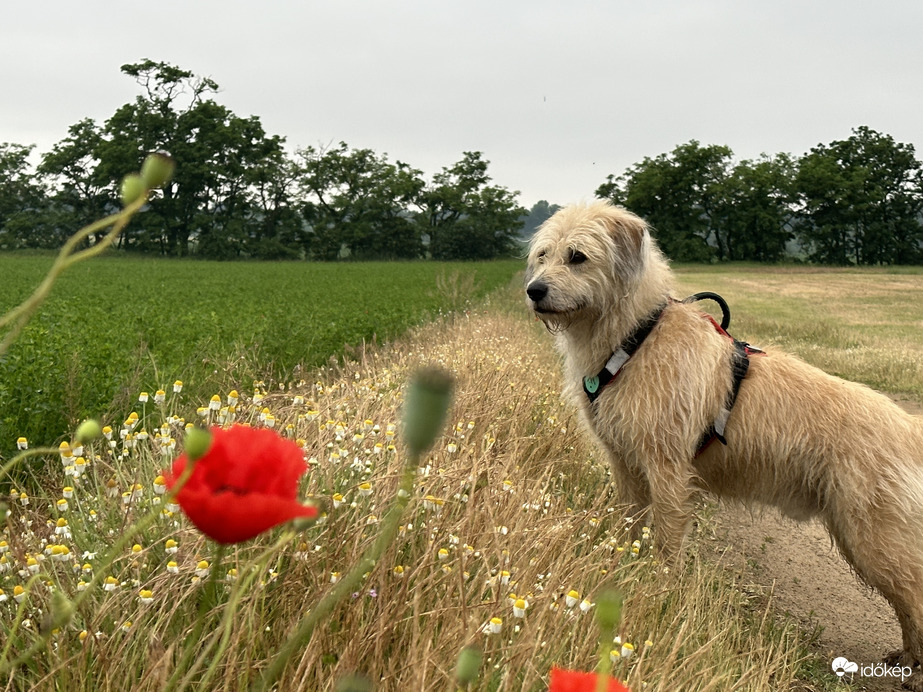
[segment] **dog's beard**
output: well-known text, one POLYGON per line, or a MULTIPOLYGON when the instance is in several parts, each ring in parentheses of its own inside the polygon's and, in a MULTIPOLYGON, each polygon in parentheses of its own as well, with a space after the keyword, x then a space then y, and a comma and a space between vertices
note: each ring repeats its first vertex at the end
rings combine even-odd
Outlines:
POLYGON ((536 316, 541 320, 548 331, 553 334, 558 334, 563 332, 570 328, 577 320, 581 311, 578 307, 574 309, 552 312, 535 310, 536 316))

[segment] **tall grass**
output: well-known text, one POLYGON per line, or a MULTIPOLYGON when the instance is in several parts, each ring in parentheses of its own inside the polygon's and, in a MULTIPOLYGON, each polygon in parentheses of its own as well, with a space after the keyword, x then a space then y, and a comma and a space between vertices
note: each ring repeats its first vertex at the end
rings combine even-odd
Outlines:
POLYGON ((74 598, 93 573, 94 561, 141 516, 154 511, 158 521, 133 539, 111 569, 113 591, 95 586, 70 623, 57 629, 49 647, 6 674, 7 689, 90 690, 161 690, 170 679, 178 689, 244 690, 252 686, 298 620, 365 551, 400 476, 404 452, 394 436, 408 374, 424 364, 439 363, 458 377, 450 428, 418 471, 415 492, 399 537, 349 601, 342 603, 287 668, 279 690, 327 690, 352 673, 362 673, 380 690, 452 690, 455 660, 462 647, 475 642, 485 653, 477 690, 542 690, 551 664, 591 670, 596 664, 599 641, 591 606, 600 589, 615 587, 626 596, 620 639, 635 645, 635 656, 615 659, 614 671, 636 690, 786 690, 809 659, 796 628, 776 622, 764 597, 751 597, 720 568, 694 553, 686 569, 670 572, 657 563, 651 550, 656 534, 633 547, 613 497, 609 475, 559 399, 558 368, 545 335, 522 318, 491 306, 417 329, 389 347, 362 349, 348 362, 320 369, 310 380, 268 388, 227 381, 242 391, 236 418, 254 425, 272 424, 301 444, 312 465, 304 490, 327 505, 325 519, 306 531, 280 530, 232 550, 215 570, 221 588, 210 602, 202 641, 184 641, 197 617, 205 576, 194 574, 212 550, 178 513, 164 513, 153 492, 155 476, 177 451, 170 446, 205 402, 171 394, 161 406, 136 404, 140 422, 119 438, 124 413, 111 421, 114 436, 82 451, 90 470, 78 479, 56 470, 56 481, 24 505, 16 492, 3 536, 7 544, 0 581, 7 598, 0 606, 0 653, 7 664, 25 650, 46 626, 54 590, 74 598), (193 669, 173 675, 188 646, 195 647, 193 669), (524 618, 514 617, 511 593, 529 602, 524 618), (66 485, 74 489, 65 511, 55 509, 66 485), (494 617, 502 621, 495 635, 484 630, 494 617), (565 596, 573 589, 582 605, 569 606, 565 596), (25 588, 21 603, 11 597, 16 585, 25 588), (55 533, 61 517, 71 534, 55 533), (167 540, 177 541, 178 553, 167 553, 167 540), (151 591, 151 603, 141 602, 140 590, 151 591))

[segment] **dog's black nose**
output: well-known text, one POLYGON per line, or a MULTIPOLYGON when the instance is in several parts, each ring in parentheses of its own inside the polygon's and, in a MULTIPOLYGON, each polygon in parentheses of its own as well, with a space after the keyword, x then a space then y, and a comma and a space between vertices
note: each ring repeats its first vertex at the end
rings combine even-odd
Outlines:
POLYGON ((539 302, 548 294, 548 285, 540 281, 535 281, 528 286, 526 290, 528 297, 534 302, 539 302))

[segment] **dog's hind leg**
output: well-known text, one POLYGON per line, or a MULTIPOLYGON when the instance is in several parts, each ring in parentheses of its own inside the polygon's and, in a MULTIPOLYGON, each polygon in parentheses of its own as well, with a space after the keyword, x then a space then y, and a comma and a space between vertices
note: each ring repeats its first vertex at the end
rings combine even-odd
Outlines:
POLYGON ((923 692, 923 674, 918 667, 923 658, 923 563, 907 552, 908 544, 914 543, 907 532, 908 525, 902 522, 900 517, 890 516, 879 517, 878 521, 864 520, 853 506, 850 520, 828 526, 842 554, 854 568, 861 579, 881 593, 894 609, 902 631, 902 649, 886 654, 884 660, 890 666, 905 666, 915 670, 910 679, 904 681, 904 688, 923 692))

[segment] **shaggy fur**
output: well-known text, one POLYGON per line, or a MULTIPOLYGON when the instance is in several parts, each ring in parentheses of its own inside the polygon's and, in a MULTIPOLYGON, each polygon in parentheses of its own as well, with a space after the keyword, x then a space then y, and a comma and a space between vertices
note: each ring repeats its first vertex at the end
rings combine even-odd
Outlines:
MULTIPOLYGON (((872 389, 832 377, 794 357, 773 349, 752 358, 726 429, 727 446, 715 443, 695 457, 702 435, 715 420, 732 385, 732 345, 693 305, 670 302, 647 340, 592 406, 582 390, 582 377, 597 374, 620 343, 674 292, 672 272, 641 219, 621 208, 600 202, 562 209, 541 227, 531 241, 525 282, 529 306, 554 334, 565 359, 566 392, 610 459, 622 499, 631 514, 652 511, 658 544, 667 559, 679 559, 691 520, 695 495, 702 490, 743 502, 775 506, 794 519, 821 518, 841 552, 862 579, 883 594, 894 607, 902 629, 904 650, 891 655, 890 662, 911 665, 923 659, 923 420, 911 416, 872 389)), ((912 689, 923 690, 923 674, 916 672, 909 681, 912 689)))

